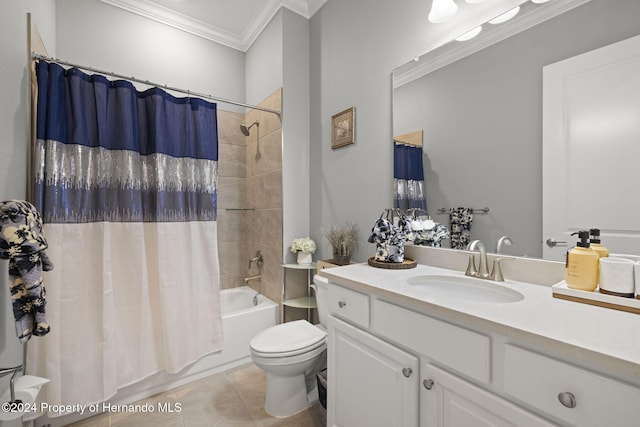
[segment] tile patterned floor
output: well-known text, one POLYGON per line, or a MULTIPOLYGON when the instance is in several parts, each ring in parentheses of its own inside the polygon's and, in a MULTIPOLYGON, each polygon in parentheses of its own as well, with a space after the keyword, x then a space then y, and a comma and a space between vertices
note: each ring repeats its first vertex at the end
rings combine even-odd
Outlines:
POLYGON ((326 412, 318 403, 300 414, 284 419, 271 417, 264 410, 264 393, 266 381, 266 374, 251 363, 223 373, 217 374, 135 403, 141 404, 148 403, 157 408, 159 403, 173 408, 180 407, 180 412, 127 413, 123 412, 105 413, 68 425, 72 427, 144 427, 148 426, 161 427, 310 427, 326 426, 326 412))

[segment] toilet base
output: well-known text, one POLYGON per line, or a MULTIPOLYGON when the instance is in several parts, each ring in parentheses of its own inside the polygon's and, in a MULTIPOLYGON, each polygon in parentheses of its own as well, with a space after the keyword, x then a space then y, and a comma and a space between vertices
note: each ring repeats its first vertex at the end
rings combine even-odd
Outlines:
POLYGON ((265 411, 272 416, 282 418, 291 416, 303 411, 310 406, 307 392, 305 375, 285 376, 280 376, 267 373, 267 378, 265 402, 265 411))

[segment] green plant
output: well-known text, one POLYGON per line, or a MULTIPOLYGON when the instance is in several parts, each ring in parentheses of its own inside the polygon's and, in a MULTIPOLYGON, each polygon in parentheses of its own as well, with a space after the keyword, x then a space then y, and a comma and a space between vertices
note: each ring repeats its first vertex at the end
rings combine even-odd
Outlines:
POLYGON ((343 256, 350 255, 357 248, 359 235, 359 230, 356 224, 348 222, 343 224, 330 226, 324 233, 325 236, 332 248, 333 254, 343 256))

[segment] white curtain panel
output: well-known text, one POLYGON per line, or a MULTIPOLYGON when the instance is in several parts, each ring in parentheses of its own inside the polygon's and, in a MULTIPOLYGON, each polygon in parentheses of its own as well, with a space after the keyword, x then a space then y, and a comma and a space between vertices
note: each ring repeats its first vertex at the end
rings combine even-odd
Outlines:
POLYGON ((55 270, 45 274, 48 321, 55 326, 45 339, 29 341, 28 366, 38 367, 37 375, 52 379, 51 384, 42 390, 41 401, 51 404, 88 404, 100 402, 113 396, 119 389, 161 371, 176 373, 205 355, 222 349, 222 335, 219 299, 219 266, 216 254, 217 236, 216 222, 201 222, 49 224, 45 226, 50 258, 56 260, 55 270))

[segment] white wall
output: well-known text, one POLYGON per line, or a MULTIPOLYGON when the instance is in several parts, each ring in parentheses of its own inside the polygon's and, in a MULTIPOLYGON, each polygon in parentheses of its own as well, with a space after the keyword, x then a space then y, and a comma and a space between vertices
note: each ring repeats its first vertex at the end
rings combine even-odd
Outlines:
MULTIPOLYGON (((0 81, 0 127, 2 134, 0 141, 0 201, 11 199, 25 199, 27 195, 27 149, 30 122, 28 105, 29 59, 29 50, 27 44, 27 13, 30 12, 42 38, 50 53, 55 53, 55 18, 53 0, 29 0, 25 1, 1 1, 0 6, 0 81)), ((0 260, 0 367, 11 367, 22 363, 22 348, 16 337, 8 285, 7 261, 0 260)), ((7 389, 9 377, 5 377, 0 382, 0 393, 7 389)), ((2 424, 4 426, 16 426, 21 424, 16 421, 2 424)))
POLYGON ((491 17, 521 2, 521 0, 503 0, 474 5, 457 2, 460 7, 459 15, 450 23, 435 25, 427 22, 430 2, 422 0, 379 1, 361 0, 328 1, 311 19, 311 173, 310 177, 311 207, 311 228, 321 245, 323 259, 331 256, 326 241, 316 230, 347 219, 359 225, 361 232, 361 247, 355 259, 363 261, 373 254, 374 246, 365 242, 375 220, 384 208, 392 206, 393 149, 391 72, 394 68, 460 34, 491 17), (330 148, 331 116, 351 106, 356 107, 356 144, 334 150, 330 148))

